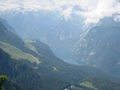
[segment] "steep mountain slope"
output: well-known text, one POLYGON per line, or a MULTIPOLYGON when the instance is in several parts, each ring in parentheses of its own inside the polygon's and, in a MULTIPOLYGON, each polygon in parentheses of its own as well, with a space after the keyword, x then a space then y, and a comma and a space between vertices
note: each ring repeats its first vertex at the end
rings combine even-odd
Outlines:
POLYGON ((80 18, 78 19, 75 15, 74 18, 75 19, 65 20, 60 16, 56 13, 50 12, 44 12, 40 11, 42 12, 26 12, 25 14, 21 13, 13 14, 9 13, 1 14, 1 18, 2 17, 8 21, 8 23, 16 30, 10 30, 14 32, 15 32, 23 38, 26 39, 38 39, 45 43, 46 43, 50 46, 52 50, 57 56, 65 61, 69 62, 70 63, 75 63, 75 59, 74 55, 72 51, 72 48, 74 44, 75 43, 79 40, 79 36, 82 30, 82 23, 79 22, 82 22, 82 18, 80 18))
POLYGON ((95 27, 94 27, 90 30, 89 31, 87 34, 88 35, 83 36, 79 43, 79 44, 76 49, 77 50, 76 52, 80 60, 81 60, 87 64, 92 66, 97 67, 100 69, 115 75, 119 77, 120 73, 120 58, 119 60, 120 56, 120 39, 119 41, 120 35, 119 36, 120 32, 120 28, 119 24, 120 24, 119 22, 114 22, 110 17, 109 19, 105 19, 102 21, 100 22, 102 23, 95 27))
MULTIPOLYGON (((3 75, 7 75, 11 80, 15 82, 15 85, 19 86, 18 88, 21 90, 63 90, 67 88, 72 85, 76 85, 80 86, 79 84, 83 82, 87 78, 95 77, 99 77, 102 81, 104 80, 103 78, 111 79, 115 79, 105 73, 104 73, 97 69, 92 67, 82 66, 77 66, 68 64, 56 57, 47 45, 42 43, 38 40, 33 40, 23 41, 16 35, 5 28, 1 28, 0 30, 0 34, 1 34, 3 39, 0 40, 0 74, 3 75), (12 42, 12 39, 15 41, 12 42), (17 43, 13 43, 14 42, 19 42, 17 43), (16 39, 18 40, 15 40, 14 39, 15 38, 16 39), (11 37, 15 36, 13 38, 11 37), (20 43, 21 41, 22 43, 22 44, 20 43), (21 89, 19 88, 20 86, 21 88, 21 89)), ((115 84, 117 89, 115 90, 119 90, 120 89, 119 84, 115 84)), ((84 90, 88 90, 90 88, 85 86, 83 87, 87 88, 84 90)), ((1 27, 5 27, 2 23, 1 21, 1 27)), ((108 88, 112 88, 112 83, 111 86, 108 88)), ((7 86, 6 84, 6 88, 8 88, 7 86)), ((108 86, 106 85, 107 86, 102 86, 104 87, 108 86)), ((15 86, 11 87, 14 88, 14 87, 15 86)), ((1 39, 1 35, 0 37, 1 39)))
MULTIPOLYGON (((8 27, 7 27, 3 24, 6 22, 2 20, 4 19, 0 19, 0 23, 1 21, 0 26, 0 33, 1 31, 0 36, 0 41, 2 41, 8 43, 9 43, 16 46, 17 47, 21 47, 22 49, 23 44, 24 44, 20 38, 18 37, 16 37, 18 36, 9 31, 8 33, 8 27)), ((7 25, 7 24, 6 23, 6 25, 7 25)))
POLYGON ((21 87, 23 88, 20 90, 38 90, 40 89, 45 90, 49 90, 51 88, 54 90, 58 89, 63 90, 60 88, 65 87, 63 86, 67 84, 59 80, 50 78, 50 77, 45 76, 38 73, 36 73, 38 72, 34 70, 32 66, 28 65, 27 62, 17 61, 11 59, 9 55, 5 54, 4 52, 0 50, 0 57, 1 59, 0 64, 1 62, 0 69, 0 73, 5 75, 9 76, 9 78, 16 82, 16 83, 21 87))
MULTIPOLYGON (((41 76, 41 73, 37 73, 36 68, 35 66, 39 66, 37 65, 41 63, 40 58, 39 60, 37 56, 39 56, 38 54, 29 49, 25 47, 25 43, 17 36, 11 32, 6 29, 8 28, 1 28, 0 31, 1 35, 0 46, 0 74, 2 74, 7 75, 10 79, 14 81, 22 87, 23 89, 20 90, 26 89, 24 90, 40 90, 38 89, 49 90, 47 89, 52 88, 54 90, 63 88, 64 85, 66 85, 66 83, 60 80, 55 79, 43 74, 41 76), (17 42, 18 40, 18 43, 13 43, 15 42, 17 42), (22 42, 22 44, 18 44, 21 42, 22 42), (37 63, 38 61, 40 63, 37 63), (29 83, 26 82, 30 81, 29 82, 29 83), (34 61, 35 59, 35 63, 34 61), (47 88, 46 86, 47 84, 47 88), (13 37, 15 38, 12 38, 13 37), (14 40, 15 39, 17 40, 14 40), (13 39, 13 42, 12 41, 13 39), (37 59, 37 62, 36 61, 37 59), (52 82, 53 81, 55 82, 52 82), (39 84, 36 84, 37 83, 39 84), (56 86, 53 86, 54 85, 56 86)), ((4 26, 1 21, 1 27, 5 27, 4 26)), ((12 90, 14 87, 13 85, 12 90)))

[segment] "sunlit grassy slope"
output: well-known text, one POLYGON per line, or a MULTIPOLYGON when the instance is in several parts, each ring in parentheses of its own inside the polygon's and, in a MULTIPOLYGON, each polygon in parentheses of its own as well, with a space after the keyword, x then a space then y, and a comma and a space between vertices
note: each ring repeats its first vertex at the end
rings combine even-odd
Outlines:
POLYGON ((87 81, 80 83, 80 85, 85 87, 90 88, 96 90, 98 90, 91 82, 87 81))
POLYGON ((31 40, 24 40, 25 46, 27 48, 37 53, 38 55, 38 52, 34 46, 31 44, 35 41, 31 40))
POLYGON ((39 59, 30 54, 26 53, 19 49, 11 45, 4 42, 1 42, 0 40, 0 48, 2 49, 11 56, 11 58, 15 59, 16 60, 21 60, 19 59, 27 60, 31 62, 40 63, 39 59))

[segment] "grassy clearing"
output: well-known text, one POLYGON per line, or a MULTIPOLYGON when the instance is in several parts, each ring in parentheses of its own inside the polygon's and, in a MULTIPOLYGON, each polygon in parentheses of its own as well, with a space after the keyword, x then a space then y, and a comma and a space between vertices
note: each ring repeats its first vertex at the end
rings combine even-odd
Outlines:
POLYGON ((37 50, 32 44, 34 41, 30 40, 26 40, 24 41, 25 43, 25 47, 37 53, 38 53, 37 50))
POLYGON ((80 83, 80 85, 88 88, 93 88, 91 89, 99 90, 95 87, 94 86, 91 82, 87 81, 80 83))
POLYGON ((12 58, 16 60, 21 60, 22 59, 31 61, 29 62, 34 62, 38 64, 39 63, 40 63, 39 59, 35 57, 30 54, 26 53, 19 49, 11 45, 0 41, 0 48, 10 55, 11 57, 12 58))

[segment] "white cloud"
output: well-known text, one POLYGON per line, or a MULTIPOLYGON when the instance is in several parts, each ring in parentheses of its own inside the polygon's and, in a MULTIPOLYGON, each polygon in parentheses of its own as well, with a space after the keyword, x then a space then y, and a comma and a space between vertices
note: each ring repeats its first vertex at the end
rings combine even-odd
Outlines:
POLYGON ((61 10, 61 15, 64 16, 64 17, 66 20, 70 18, 71 18, 71 14, 73 13, 73 9, 71 8, 66 8, 68 9, 63 10, 65 9, 61 10))
POLYGON ((98 5, 92 8, 94 9, 83 11, 85 12, 77 11, 77 14, 84 16, 86 19, 86 21, 84 22, 89 23, 95 23, 99 22, 99 20, 105 17, 111 17, 112 15, 120 13, 120 3, 119 3, 115 0, 99 0, 99 2, 95 4, 98 5))
MULTIPOLYGON (((60 15, 64 16, 65 20, 66 19, 70 18, 72 13, 79 15, 85 18, 85 22, 86 24, 89 23, 95 23, 99 22, 99 20, 105 17, 109 17, 115 14, 120 14, 120 3, 116 0, 33 0, 35 1, 31 0, 1 0, 0 3, 0 11, 4 11, 15 10, 24 12, 25 11, 38 11, 42 10, 49 11, 55 11, 59 12, 60 15), (74 9, 75 5, 76 6, 79 6, 81 9, 82 10, 74 9)), ((118 20, 118 15, 117 18, 118 20)))
POLYGON ((120 15, 118 15, 114 17, 114 21, 120 22, 120 15))

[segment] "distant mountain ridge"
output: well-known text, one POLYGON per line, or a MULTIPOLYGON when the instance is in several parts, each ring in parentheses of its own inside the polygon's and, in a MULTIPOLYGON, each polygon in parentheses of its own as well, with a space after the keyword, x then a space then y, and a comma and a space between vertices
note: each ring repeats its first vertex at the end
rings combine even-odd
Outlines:
POLYGON ((120 46, 119 48, 120 44, 119 35, 120 33, 120 22, 116 22, 111 18, 109 18, 107 19, 102 20, 100 24, 99 25, 94 27, 90 30, 88 31, 86 37, 85 35, 83 39, 81 39, 81 40, 76 48, 77 51, 76 52, 80 60, 81 60, 87 64, 92 66, 97 67, 102 70, 106 71, 119 77, 120 71, 119 72, 120 67, 119 62, 120 62, 119 58, 120 58, 119 56, 120 52, 119 53, 120 46))

